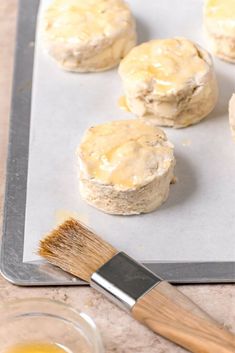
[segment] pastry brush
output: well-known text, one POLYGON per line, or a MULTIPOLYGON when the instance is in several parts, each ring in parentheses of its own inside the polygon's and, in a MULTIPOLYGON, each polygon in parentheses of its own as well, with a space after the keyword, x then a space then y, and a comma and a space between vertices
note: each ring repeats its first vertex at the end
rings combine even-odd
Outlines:
POLYGON ((69 219, 41 240, 38 253, 51 263, 76 276, 90 283, 91 286, 101 292, 110 299, 126 310, 136 319, 160 335, 195 353, 228 353, 235 352, 235 336, 218 324, 208 315, 189 299, 174 287, 126 254, 117 250, 85 226, 75 219, 69 219))

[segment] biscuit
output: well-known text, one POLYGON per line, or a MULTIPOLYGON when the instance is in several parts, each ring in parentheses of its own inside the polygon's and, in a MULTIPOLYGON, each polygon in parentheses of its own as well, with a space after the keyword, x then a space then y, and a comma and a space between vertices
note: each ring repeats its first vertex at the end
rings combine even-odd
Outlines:
POLYGON ((121 62, 119 68, 119 73, 122 79, 126 103, 127 108, 138 117, 152 120, 153 124, 178 128, 197 123, 209 114, 215 106, 218 94, 217 84, 211 57, 208 52, 203 49, 198 45, 184 38, 175 38, 171 39, 165 39, 153 40, 140 45, 132 49, 129 53, 121 62))
POLYGON ((235 63, 235 4, 234 0, 208 0, 205 2, 204 13, 204 25, 209 48, 213 54, 222 59, 230 62, 235 63))
POLYGON ((127 120, 113 121, 90 128, 85 134, 78 150, 78 155, 80 170, 80 192, 83 199, 91 205, 107 213, 121 215, 130 215, 151 212, 161 205, 168 197, 170 184, 173 179, 173 173, 175 162, 173 146, 168 140, 164 132, 159 128, 137 119, 135 120, 127 120))
POLYGON ((48 52, 63 69, 71 71, 84 72, 91 72, 107 70, 119 64, 120 61, 136 43, 136 36, 135 21, 127 4, 122 0, 53 0, 49 7, 44 11, 43 16, 42 35, 45 46, 48 52))

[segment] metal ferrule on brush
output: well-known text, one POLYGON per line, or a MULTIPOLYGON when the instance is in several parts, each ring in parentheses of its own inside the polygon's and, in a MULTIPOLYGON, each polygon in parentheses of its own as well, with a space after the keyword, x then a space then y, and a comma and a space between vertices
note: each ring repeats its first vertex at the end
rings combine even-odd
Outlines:
POLYGON ((139 298, 145 294, 163 280, 158 277, 148 269, 137 262, 123 252, 119 252, 110 260, 94 273, 91 277, 90 283, 92 287, 103 293, 119 306, 129 311, 131 310, 139 298))

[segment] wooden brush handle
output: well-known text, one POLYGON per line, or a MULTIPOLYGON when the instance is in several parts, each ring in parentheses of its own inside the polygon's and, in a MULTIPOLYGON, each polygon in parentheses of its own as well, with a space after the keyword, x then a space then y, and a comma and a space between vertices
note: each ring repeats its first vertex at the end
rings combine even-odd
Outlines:
POLYGON ((174 287, 168 283, 163 281, 156 286, 150 291, 138 300, 132 309, 132 316, 155 332, 194 353, 235 353, 235 336, 215 322, 215 321, 188 298, 181 293, 174 287))

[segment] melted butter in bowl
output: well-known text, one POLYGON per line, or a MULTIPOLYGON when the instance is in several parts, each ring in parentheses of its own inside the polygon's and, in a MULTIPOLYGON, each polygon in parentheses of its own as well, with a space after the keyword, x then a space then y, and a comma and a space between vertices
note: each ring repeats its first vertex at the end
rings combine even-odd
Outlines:
POLYGON ((0 343, 1 341, 0 353, 104 353, 102 342, 98 331, 95 324, 90 317, 63 303, 51 300, 40 298, 33 298, 25 300, 18 300, 0 305, 0 343))
POLYGON ((67 353, 71 351, 67 349, 61 345, 54 343, 30 342, 28 343, 22 343, 16 344, 12 346, 5 350, 5 353, 67 353))

